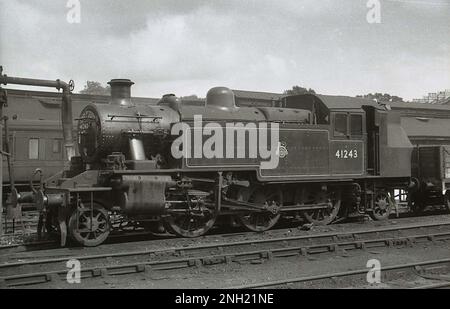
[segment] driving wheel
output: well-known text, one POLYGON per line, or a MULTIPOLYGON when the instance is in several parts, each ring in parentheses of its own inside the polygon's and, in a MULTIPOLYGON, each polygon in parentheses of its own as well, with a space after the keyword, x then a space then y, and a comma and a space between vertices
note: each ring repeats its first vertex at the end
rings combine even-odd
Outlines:
POLYGON ((338 214, 340 209, 341 201, 341 196, 339 191, 332 191, 330 192, 322 190, 318 190, 316 191, 312 191, 303 201, 304 205, 313 204, 324 204, 327 206, 319 209, 307 210, 303 211, 302 214, 305 220, 316 225, 326 225, 330 224, 334 221, 338 214))
POLYGON ((280 216, 279 210, 283 203, 283 197, 281 189, 275 188, 254 187, 252 188, 245 188, 239 191, 237 200, 257 204, 264 205, 269 209, 266 211, 256 211, 239 215, 237 217, 240 223, 245 226, 248 230, 256 232, 262 232, 271 229, 278 221, 281 215, 280 216))

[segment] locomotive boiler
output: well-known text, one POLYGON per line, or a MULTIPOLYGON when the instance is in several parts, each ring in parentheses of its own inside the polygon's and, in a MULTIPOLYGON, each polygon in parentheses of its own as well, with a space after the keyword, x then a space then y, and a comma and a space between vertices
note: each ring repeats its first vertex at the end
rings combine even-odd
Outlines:
MULTIPOLYGON (((401 126, 398 114, 367 100, 338 97, 325 97, 309 94, 285 97, 270 107, 236 107, 233 91, 224 87, 213 88, 208 92, 204 106, 186 104, 173 95, 163 96, 158 105, 134 104, 131 98, 131 80, 111 80, 111 98, 109 104, 89 104, 79 115, 77 140, 79 156, 70 157, 70 168, 48 179, 38 188, 34 188, 33 197, 41 214, 41 226, 48 231, 59 230, 61 234, 61 245, 65 244, 67 235, 84 246, 96 246, 105 241, 111 230, 110 213, 119 213, 131 221, 152 230, 163 228, 182 237, 196 237, 207 233, 214 225, 219 216, 233 220, 253 231, 264 231, 273 227, 281 217, 301 217, 314 224, 329 224, 337 218, 357 214, 370 214, 375 220, 387 219, 393 205, 392 192, 396 189, 406 189, 410 182, 412 145, 401 126)), ((29 196, 18 193, 12 200, 18 203, 29 196)))

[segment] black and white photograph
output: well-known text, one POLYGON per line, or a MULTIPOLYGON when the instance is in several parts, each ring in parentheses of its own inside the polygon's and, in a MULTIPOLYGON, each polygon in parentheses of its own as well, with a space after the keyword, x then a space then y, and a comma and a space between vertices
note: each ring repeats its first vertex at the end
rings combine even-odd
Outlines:
POLYGON ((359 290, 450 289, 450 0, 44 0, 0 0, 0 180, 0 290, 155 290, 152 297, 174 306, 190 305, 281 304, 293 291, 350 289, 359 290))

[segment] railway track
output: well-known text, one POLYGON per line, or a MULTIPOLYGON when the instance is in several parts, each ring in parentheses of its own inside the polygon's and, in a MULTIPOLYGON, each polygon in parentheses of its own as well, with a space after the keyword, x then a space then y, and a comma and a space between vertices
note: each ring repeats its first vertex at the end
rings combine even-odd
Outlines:
MULTIPOLYGON (((30 234, 26 234, 27 238, 32 239, 5 245, 0 245, 0 256, 6 252, 11 251, 12 248, 16 252, 25 251, 30 252, 28 251, 47 249, 60 249, 59 238, 56 234, 52 239, 36 240, 38 236, 36 232, 30 234)), ((178 236, 166 232, 161 234, 157 234, 143 229, 137 229, 135 230, 131 229, 119 231, 115 230, 105 242, 105 244, 113 244, 123 242, 130 242, 138 240, 142 237, 147 240, 151 240, 152 238, 161 240, 166 239, 172 239, 178 236)), ((213 232, 209 235, 215 236, 219 236, 223 238, 233 237, 239 235, 243 235, 260 234, 256 232, 240 231, 231 233, 224 233, 223 229, 219 229, 213 232)), ((24 236, 26 233, 19 233, 15 234, 7 234, 0 236, 5 238, 24 236)), ((277 231, 275 228, 273 231, 277 231)), ((282 230, 287 228, 283 228, 282 230)))
MULTIPOLYGON (((450 276, 447 275, 450 273, 450 259, 442 259, 438 260, 426 261, 384 267, 380 270, 384 279, 379 284, 383 284, 384 287, 389 286, 396 288, 429 289, 450 288, 450 276), (400 284, 394 279, 407 276, 411 279, 419 279, 419 281, 409 281, 409 284, 400 284)), ((364 269, 328 274, 304 277, 300 277, 282 280, 268 281, 257 283, 251 283, 238 286, 229 287, 226 289, 258 289, 269 288, 273 289, 292 288, 314 288, 319 287, 324 288, 332 288, 338 286, 344 286, 354 287, 359 283, 356 287, 376 287, 378 284, 369 284, 367 281, 368 268, 364 269)))
POLYGON ((285 237, 239 241, 234 241, 183 247, 176 247, 153 250, 143 250, 123 252, 112 252, 93 255, 86 255, 74 256, 67 251, 67 255, 56 258, 32 259, 0 264, 0 285, 4 287, 13 287, 40 284, 56 280, 65 280, 67 273, 66 262, 71 259, 76 259, 82 263, 82 279, 90 278, 128 274, 152 271, 177 269, 235 262, 242 263, 302 255, 309 255, 384 247, 410 246, 419 243, 450 240, 450 222, 428 224, 411 225, 338 233, 328 233, 316 235, 285 237))
MULTIPOLYGON (((16 252, 28 252, 36 250, 40 251, 44 249, 57 249, 61 248, 58 240, 50 240, 40 240, 29 242, 19 243, 7 245, 0 246, 0 255, 4 253, 12 250, 16 252)), ((135 240, 140 237, 155 237, 155 234, 147 231, 140 231, 136 232, 128 232, 120 234, 121 233, 111 235, 105 244, 111 244, 130 241, 131 240, 135 240)), ((174 235, 167 235, 162 236, 158 236, 167 239, 174 238, 174 235)))
MULTIPOLYGON (((47 250, 52 247, 56 249, 59 248, 59 237, 52 240, 27 240, 4 245, 0 245, 0 255, 6 250, 16 248, 23 251, 29 251, 34 249, 32 248, 39 248, 43 245, 47 250)), ((25 225, 25 230, 21 230, 22 227, 20 223, 16 223, 16 233, 6 233, 0 237, 0 243, 2 237, 6 238, 11 237, 26 237, 29 239, 37 239, 37 217, 35 222, 30 220, 24 221, 25 225)), ((116 230, 104 244, 108 244, 120 242, 120 239, 129 239, 133 242, 133 236, 139 237, 144 236, 152 236, 157 234, 146 231, 135 231, 129 230, 124 233, 116 230)), ((247 233, 248 234, 253 232, 236 232, 224 234, 216 231, 210 235, 216 235, 233 237, 234 235, 247 233)), ((434 212, 436 213, 425 214, 424 218, 435 215, 447 215, 447 212, 434 212)), ((156 236, 160 239, 173 238, 173 235, 165 234, 159 234, 156 236)), ((398 217, 404 220, 414 218, 409 215, 398 217)), ((12 221, 8 221, 9 228, 12 228, 12 221)), ((34 215, 35 215, 33 211, 29 211, 34 215)), ((276 231, 278 229, 272 229, 272 231, 276 231)))
MULTIPOLYGON (((49 249, 56 249, 60 248, 59 241, 59 237, 55 236, 55 239, 37 240, 37 233, 35 232, 27 235, 28 240, 17 241, 11 244, 0 245, 0 256, 11 249, 16 249, 15 252, 25 251, 42 250, 42 248, 49 249)), ((119 242, 123 239, 132 242, 137 240, 132 237, 156 236, 159 239, 171 239, 177 236, 170 234, 156 234, 146 231, 131 231, 131 230, 124 233, 118 232, 111 233, 110 239, 105 242, 105 244, 111 244, 119 242)), ((230 233, 220 228, 218 230, 212 231, 209 236, 219 236, 223 238, 231 238, 237 235, 247 235, 260 234, 256 232, 240 231, 230 233)), ((285 224, 282 226, 265 233, 282 233, 298 227, 298 225, 287 225, 285 224)), ((398 218, 396 219, 404 220, 404 224, 413 223, 414 217, 408 216, 398 218)), ((2 237, 7 238, 11 237, 24 236, 20 234, 6 234, 0 237, 0 242, 2 237)), ((434 214, 428 214, 422 218, 434 217, 434 214)), ((444 214, 437 214, 442 215, 444 214)))
POLYGON ((39 213, 36 211, 24 211, 22 217, 15 220, 9 219, 5 219, 3 213, 0 217, 3 223, 3 231, 4 235, 9 236, 22 233, 23 234, 29 233, 31 231, 37 231, 39 213))
MULTIPOLYGON (((148 241, 157 240, 165 240, 177 238, 177 236, 168 233, 158 234, 143 230, 139 231, 129 231, 124 233, 119 232, 111 235, 107 241, 105 241, 105 245, 112 244, 134 242, 142 240, 148 241)), ((59 238, 55 237, 55 239, 29 241, 21 243, 17 243, 8 245, 0 245, 0 255, 14 252, 15 253, 37 251, 41 251, 44 249, 50 250, 55 249, 61 249, 59 242, 59 238)), ((239 236, 261 235, 257 232, 251 232, 245 231, 221 234, 224 232, 222 231, 217 231, 209 236, 218 237, 224 239, 231 238, 239 236)), ((290 230, 290 227, 278 230, 272 230, 277 232, 290 230)), ((10 235, 5 235, 3 236, 7 237, 10 235)), ((37 233, 34 237, 37 238, 37 233)))

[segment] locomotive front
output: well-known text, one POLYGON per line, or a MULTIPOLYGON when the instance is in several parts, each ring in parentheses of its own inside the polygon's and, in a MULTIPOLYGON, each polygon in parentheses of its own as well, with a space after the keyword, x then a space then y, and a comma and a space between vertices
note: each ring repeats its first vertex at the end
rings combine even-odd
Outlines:
POLYGON ((93 165, 97 165, 110 154, 115 153, 126 154, 131 161, 146 161, 158 156, 164 156, 161 152, 165 139, 170 132, 170 125, 179 121, 180 115, 174 110, 165 106, 136 105, 132 102, 130 89, 133 84, 130 80, 122 79, 116 79, 109 82, 111 89, 111 100, 109 104, 89 104, 81 113, 78 126, 78 140, 79 152, 84 162, 93 165))
POLYGON ((66 244, 66 234, 79 243, 86 246, 95 246, 101 243, 108 237, 111 227, 110 212, 118 212, 142 226, 160 228, 161 224, 161 216, 165 215, 168 203, 166 193, 169 187, 179 188, 179 183, 175 179, 176 175, 167 173, 171 159, 169 154, 171 141, 170 134, 171 125, 180 121, 180 112, 170 107, 180 103, 174 95, 165 96, 158 105, 133 104, 131 97, 132 81, 124 79, 115 79, 110 82, 111 90, 111 99, 109 104, 92 103, 82 111, 78 120, 78 144, 80 156, 71 158, 70 169, 45 181, 45 185, 35 190, 34 197, 37 207, 41 212, 40 231, 44 228, 48 231, 61 230, 61 246, 66 244))

